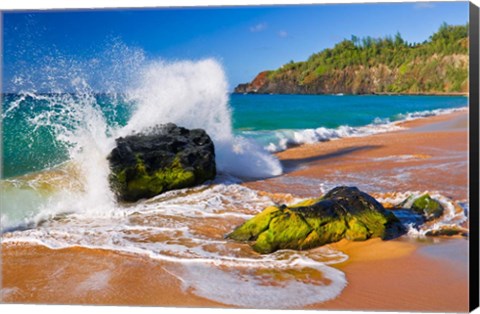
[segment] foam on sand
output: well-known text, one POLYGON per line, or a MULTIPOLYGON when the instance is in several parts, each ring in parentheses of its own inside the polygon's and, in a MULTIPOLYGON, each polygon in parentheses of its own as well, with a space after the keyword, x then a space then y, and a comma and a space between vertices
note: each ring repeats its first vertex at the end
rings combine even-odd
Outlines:
MULTIPOLYGON (((92 213, 72 214, 44 221, 34 229, 5 233, 2 241, 6 246, 28 243, 43 245, 53 249, 69 248, 77 246, 138 254, 157 260, 175 263, 176 267, 167 270, 182 281, 184 288, 200 296, 226 304, 243 307, 296 308, 324 301, 336 297, 346 285, 345 274, 329 265, 346 261, 347 255, 326 247, 300 252, 286 250, 267 255, 254 254, 248 245, 226 240, 223 236, 240 223, 273 203, 270 198, 233 182, 225 181, 221 184, 169 192, 136 205, 118 207, 116 215, 104 216, 92 213)), ((108 281, 108 273, 102 274, 102 282, 108 281)), ((88 281, 82 287, 92 284, 88 281)))

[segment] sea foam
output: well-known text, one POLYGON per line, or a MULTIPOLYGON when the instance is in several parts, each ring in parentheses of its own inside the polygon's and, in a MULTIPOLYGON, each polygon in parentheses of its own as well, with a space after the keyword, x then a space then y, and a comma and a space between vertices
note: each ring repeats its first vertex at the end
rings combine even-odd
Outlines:
POLYGON ((242 307, 287 308, 297 308, 331 299, 337 296, 347 284, 344 273, 330 265, 343 262, 348 258, 345 254, 326 247, 305 251, 282 250, 268 255, 254 254, 247 244, 238 243, 224 239, 224 232, 229 232, 240 222, 253 216, 266 207, 274 204, 270 198, 255 191, 222 178, 224 183, 168 192, 153 199, 143 201, 131 206, 117 206, 117 215, 106 217, 73 213, 63 218, 45 221, 34 229, 7 233, 2 240, 3 244, 13 245, 25 243, 38 244, 54 249, 67 248, 75 246, 138 254, 166 262, 163 267, 180 280, 184 288, 199 296, 225 304, 242 307))
POLYGON ((409 208, 413 205, 414 200, 427 193, 441 204, 444 209, 443 215, 431 222, 424 222, 420 216, 410 211, 400 210, 394 210, 393 212, 408 229, 408 234, 413 237, 424 237, 427 233, 437 231, 446 228, 465 229, 463 226, 468 219, 468 203, 459 201, 455 201, 445 196, 438 192, 432 191, 410 191, 404 192, 389 193, 376 196, 377 200, 382 203, 386 203, 396 205, 400 204, 407 200, 401 207, 409 208))

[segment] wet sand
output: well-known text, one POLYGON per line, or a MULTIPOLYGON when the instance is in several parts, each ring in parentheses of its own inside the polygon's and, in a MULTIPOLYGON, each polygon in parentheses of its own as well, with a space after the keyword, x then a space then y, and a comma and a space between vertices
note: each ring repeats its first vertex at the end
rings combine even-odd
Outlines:
POLYGON ((362 137, 347 138, 292 148, 278 154, 287 173, 279 177, 245 184, 254 189, 277 193, 289 193, 306 197, 321 194, 323 184, 333 188, 339 183, 356 186, 368 193, 376 193, 418 191, 438 191, 445 196, 458 200, 466 200, 468 195, 468 150, 467 113, 464 111, 406 122, 400 125, 403 130, 362 137))
POLYGON ((346 273, 348 285, 336 299, 311 307, 318 309, 359 310, 372 311, 416 311, 451 312, 468 312, 468 242, 464 239, 442 239, 437 243, 421 243, 417 241, 400 240, 384 241, 375 239, 362 243, 355 243, 344 241, 331 246, 346 253, 350 258, 345 264, 335 266, 346 273), (423 253, 430 246, 435 246, 441 256, 434 256, 423 253), (457 259, 451 259, 452 254, 457 254, 461 252, 457 259))
MULTIPOLYGON (((371 193, 388 191, 436 190, 457 200, 467 199, 467 150, 466 111, 404 123, 405 130, 359 138, 350 138, 294 148, 278 154, 289 173, 278 178, 247 183, 250 188, 276 193, 289 193, 299 196, 314 196, 319 194, 318 182, 327 182, 345 178, 345 184, 357 182, 360 188, 371 193), (302 185, 298 183, 309 178, 319 181, 302 185)), ((229 307, 197 296, 190 291, 182 288, 182 281, 168 270, 178 266, 136 255, 100 250, 77 248, 54 250, 38 245, 14 245, 3 243, 2 248, 2 302, 14 303, 148 305, 198 307, 229 307)), ((346 273, 348 285, 336 299, 313 305, 309 309, 444 311, 465 312, 468 306, 467 240, 463 239, 437 239, 435 244, 402 238, 390 241, 373 240, 355 243, 344 241, 330 245, 350 256, 348 261, 334 266, 346 273)))
MULTIPOLYGON (((181 279, 175 276, 171 271, 176 265, 141 256, 110 251, 80 248, 73 248, 54 250, 35 245, 3 245, 3 277, 2 302, 11 303, 123 305, 189 307, 218 307, 225 308, 230 306, 196 296, 192 291, 183 289, 181 279)), ((468 298, 467 241, 463 239, 443 239, 437 244, 426 244, 415 241, 401 240, 383 241, 376 238, 365 242, 351 242, 344 240, 330 246, 345 253, 350 257, 345 263, 333 265, 346 274, 348 285, 337 298, 326 302, 307 306, 306 309, 358 310, 375 311, 379 310, 412 311, 467 312, 468 298), (437 256, 422 252, 431 245, 436 245, 437 256), (465 252, 454 259, 448 258, 460 251, 465 252)))
POLYGON ((173 264, 150 259, 143 256, 103 250, 90 249, 78 247, 54 250, 38 245, 4 245, 2 252, 2 301, 9 303, 70 304, 127 305, 201 307, 214 307, 225 306, 210 300, 202 298, 182 289, 181 280, 168 270, 177 267, 173 264))

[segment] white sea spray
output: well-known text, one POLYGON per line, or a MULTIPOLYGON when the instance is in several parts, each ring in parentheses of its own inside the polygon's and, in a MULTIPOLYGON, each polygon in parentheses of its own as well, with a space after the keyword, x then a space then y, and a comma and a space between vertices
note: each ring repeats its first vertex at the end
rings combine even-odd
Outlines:
POLYGON ((170 63, 159 61, 150 62, 140 70, 139 78, 127 92, 127 98, 134 103, 136 107, 132 116, 125 127, 118 132, 122 135, 137 131, 162 123, 174 122, 178 125, 189 128, 204 128, 212 138, 215 144, 216 162, 219 171, 243 178, 260 178, 282 174, 282 169, 277 159, 272 156, 252 140, 233 135, 231 110, 228 104, 227 85, 225 74, 220 64, 212 59, 197 61, 185 61, 170 63))
POLYGON ((115 63, 107 54, 101 54, 96 60, 97 69, 91 62, 72 61, 63 56, 47 58, 43 67, 34 70, 32 76, 42 81, 41 88, 50 92, 40 92, 26 78, 21 80, 20 96, 11 102, 3 114, 2 119, 14 119, 17 111, 27 112, 25 118, 31 126, 31 140, 42 139, 38 132, 45 130, 54 137, 56 147, 67 150, 68 162, 76 170, 65 174, 63 180, 73 184, 75 189, 67 184, 47 195, 39 189, 49 175, 45 170, 45 175, 36 177, 37 186, 27 186, 32 180, 23 183, 21 191, 12 189, 10 180, 2 181, 3 201, 7 204, 2 225, 3 230, 42 221, 60 213, 87 212, 97 215, 110 215, 115 213, 116 203, 108 182, 109 168, 107 157, 115 145, 115 138, 146 130, 155 125, 172 122, 187 128, 203 128, 212 137, 215 147, 217 169, 219 173, 244 178, 263 178, 282 174, 282 168, 278 160, 253 140, 234 135, 232 129, 232 114, 228 103, 227 82, 222 65, 214 59, 169 62, 146 58, 143 51, 116 44, 111 47, 115 63), (98 80, 92 73, 99 75, 104 83, 100 87, 109 93, 108 106, 101 104, 93 87, 98 80), (127 121, 123 124, 109 121, 121 110, 129 112, 127 121), (34 197, 30 197, 11 206, 23 194, 37 194, 42 201, 30 206, 34 197), (19 212, 18 206, 25 208, 23 217, 16 217, 19 212), (35 103, 43 107, 27 108, 35 103))

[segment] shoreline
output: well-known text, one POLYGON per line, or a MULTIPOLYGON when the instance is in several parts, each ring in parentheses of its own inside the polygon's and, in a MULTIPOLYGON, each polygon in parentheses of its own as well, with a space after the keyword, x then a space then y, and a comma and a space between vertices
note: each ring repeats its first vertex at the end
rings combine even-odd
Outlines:
MULTIPOLYGON (((312 197, 319 194, 318 182, 329 182, 339 178, 359 183, 367 193, 375 193, 376 185, 362 180, 366 173, 371 173, 383 184, 382 178, 393 178, 394 191, 403 191, 402 187, 412 189, 424 187, 428 190, 437 189, 449 197, 459 200, 466 198, 466 168, 461 164, 467 151, 466 111, 452 113, 407 121, 400 123, 407 129, 359 137, 346 138, 296 147, 277 154, 287 172, 280 177, 242 184, 248 187, 266 193, 287 193, 302 197, 312 197), (405 174, 412 168, 420 173, 419 178, 392 176, 399 167, 405 174), (462 171, 448 175, 437 170, 446 164, 455 165, 462 171), (406 180, 408 185, 398 184, 406 180), (346 175, 355 174, 355 178, 346 175)), ((2 243, 2 302, 15 303, 141 305, 196 307, 234 307, 197 296, 191 290, 183 288, 181 280, 167 269, 180 266, 139 255, 107 250, 73 247, 62 249, 50 249, 44 246, 28 243, 19 245, 2 243)), ((344 272, 349 284, 335 299, 304 307, 307 309, 448 311, 463 312, 468 310, 468 271, 463 268, 469 260, 461 258, 454 260, 449 257, 457 246, 462 251, 468 249, 463 238, 437 238, 437 244, 403 237, 389 241, 374 239, 363 242, 350 242, 343 240, 328 246, 347 254, 350 258, 344 263, 329 265, 344 272), (434 246, 443 258, 439 259, 423 251, 434 246)), ((373 181, 367 176, 367 181, 373 181)))
POLYGON ((458 200, 468 199, 468 163, 468 109, 455 112, 405 121, 396 124, 404 129, 358 137, 348 137, 298 146, 276 153, 284 169, 284 174, 277 177, 243 183, 246 187, 271 193, 288 193, 303 197, 311 197, 339 184, 339 178, 343 185, 354 185, 368 193, 380 193, 435 190, 448 197, 458 200))

